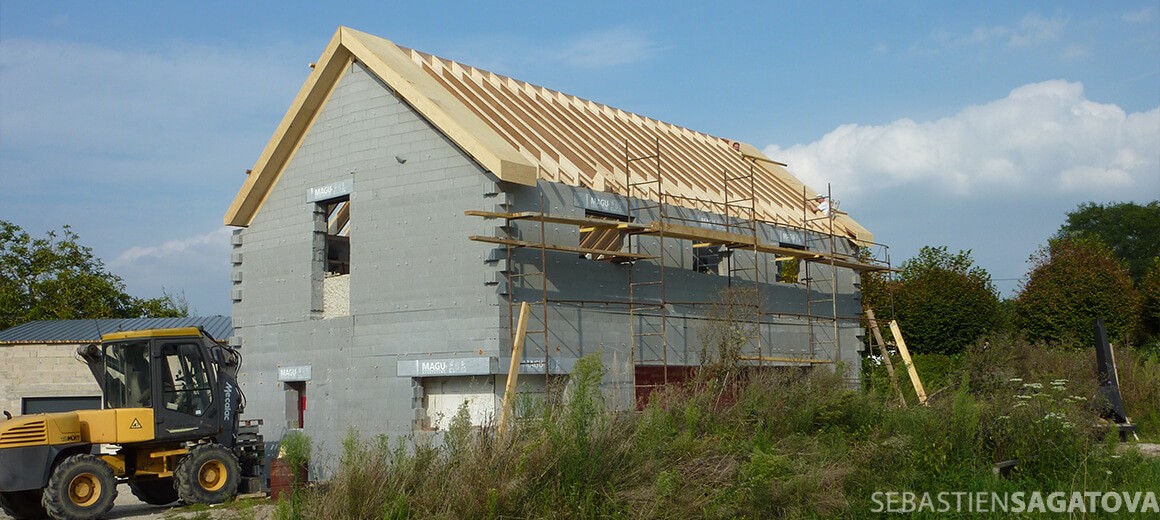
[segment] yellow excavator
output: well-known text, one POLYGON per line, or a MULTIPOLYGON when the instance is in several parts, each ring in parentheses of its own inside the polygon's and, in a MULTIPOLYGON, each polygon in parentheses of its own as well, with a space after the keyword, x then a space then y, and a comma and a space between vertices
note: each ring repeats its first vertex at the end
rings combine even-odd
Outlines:
POLYGON ((168 504, 174 502, 217 504, 234 498, 241 487, 254 487, 264 472, 264 455, 255 424, 238 420, 245 403, 236 378, 242 360, 237 350, 216 341, 198 327, 120 332, 102 335, 100 344, 83 345, 76 350, 102 388, 103 409, 18 416, 0 420, 0 507, 17 519, 47 518, 76 520, 100 518, 112 508, 118 483, 126 482, 134 494, 148 504, 168 504))

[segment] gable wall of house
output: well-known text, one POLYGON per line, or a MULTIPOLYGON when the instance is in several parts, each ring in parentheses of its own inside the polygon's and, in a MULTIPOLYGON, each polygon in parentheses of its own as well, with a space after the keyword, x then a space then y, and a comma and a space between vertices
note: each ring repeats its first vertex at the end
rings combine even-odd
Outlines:
POLYGON ((491 234, 489 224, 463 215, 463 209, 491 203, 496 184, 450 142, 417 115, 359 63, 353 63, 344 74, 250 226, 238 232, 235 242, 234 324, 245 360, 240 377, 249 402, 246 417, 262 418, 274 426, 270 438, 278 438, 290 414, 286 382, 305 379, 305 424, 315 439, 336 445, 348 427, 367 432, 410 433, 422 395, 415 379, 397 376, 400 360, 426 359, 432 353, 465 357, 496 356, 499 347, 495 287, 484 284, 493 274, 483 261, 491 247, 464 239, 468 233, 491 234), (347 183, 350 187, 351 228, 350 233, 349 316, 324 318, 315 221, 315 203, 307 202, 308 189, 347 183))

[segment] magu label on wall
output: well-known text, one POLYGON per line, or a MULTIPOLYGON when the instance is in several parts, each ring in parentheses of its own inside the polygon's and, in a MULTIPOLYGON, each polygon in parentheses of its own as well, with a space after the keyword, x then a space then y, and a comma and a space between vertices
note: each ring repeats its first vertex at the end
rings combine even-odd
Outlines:
POLYGON ((312 365, 304 365, 302 366, 286 366, 278 368, 278 381, 283 382, 310 381, 311 379, 312 365))
POLYGON ((307 193, 307 203, 311 203, 328 200, 350 195, 353 190, 353 179, 344 179, 344 180, 321 186, 308 188, 307 193))

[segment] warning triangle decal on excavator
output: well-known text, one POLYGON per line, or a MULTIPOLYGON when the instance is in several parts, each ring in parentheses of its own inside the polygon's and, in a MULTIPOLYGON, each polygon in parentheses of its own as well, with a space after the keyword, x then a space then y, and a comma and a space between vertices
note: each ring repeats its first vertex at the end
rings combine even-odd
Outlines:
POLYGON ((131 429, 141 429, 142 425, 141 424, 137 418, 134 418, 130 426, 128 427, 131 429))

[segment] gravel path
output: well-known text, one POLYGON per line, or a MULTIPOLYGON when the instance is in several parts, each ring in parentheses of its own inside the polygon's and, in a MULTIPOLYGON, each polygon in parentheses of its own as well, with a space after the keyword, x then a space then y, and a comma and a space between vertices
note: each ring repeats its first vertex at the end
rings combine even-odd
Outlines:
MULTIPOLYGON (((109 520, 124 519, 147 520, 176 520, 180 519, 197 520, 225 520, 242 519, 267 520, 273 517, 273 503, 256 505, 253 507, 240 510, 226 505, 212 506, 208 509, 198 508, 194 510, 187 506, 181 504, 166 506, 156 506, 143 503, 134 496, 127 485, 118 485, 118 494, 113 507, 104 518, 109 520), (251 509, 254 514, 250 516, 251 509)), ((11 518, 0 509, 0 519, 11 520, 11 518)), ((257 495, 245 495, 239 498, 256 498, 264 496, 258 493, 257 495)))

